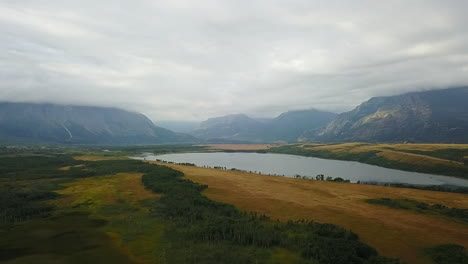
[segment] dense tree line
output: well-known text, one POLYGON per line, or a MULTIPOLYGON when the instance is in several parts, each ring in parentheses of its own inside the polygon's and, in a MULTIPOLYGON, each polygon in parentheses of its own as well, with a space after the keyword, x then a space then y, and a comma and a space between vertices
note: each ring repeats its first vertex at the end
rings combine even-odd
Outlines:
POLYGON ((54 207, 44 203, 44 201, 58 197, 57 193, 53 192, 59 183, 60 179, 64 177, 64 172, 57 169, 61 167, 71 165, 78 163, 69 156, 51 156, 29 155, 28 156, 10 157, 0 157, 0 226, 8 225, 14 223, 30 219, 36 216, 49 216, 54 207))
MULTIPOLYGON (((419 185, 413 184, 393 183, 384 183, 386 184, 379 183, 381 184, 373 183, 379 185, 383 185, 393 187, 408 188, 415 189, 428 190, 435 191, 450 192, 457 193, 468 194, 468 187, 459 186, 445 185, 419 185)), ((372 183, 367 183, 370 184, 374 184, 372 183)))
POLYGON ((468 222, 468 209, 460 208, 451 208, 441 204, 429 204, 409 199, 399 199, 382 198, 378 199, 370 199, 366 201, 370 203, 382 205, 393 208, 400 209, 411 210, 423 213, 432 213, 444 215, 456 218, 468 222))
MULTIPOLYGON (((156 192, 164 194, 151 210, 152 214, 156 217, 161 217, 171 222, 173 227, 168 230, 169 237, 183 238, 185 242, 177 241, 185 244, 194 245, 200 243, 206 243, 219 246, 218 250, 223 250, 223 245, 240 246, 247 248, 256 248, 260 249, 278 247, 284 248, 299 253, 306 263, 332 263, 336 264, 361 263, 398 263, 398 261, 378 257, 376 251, 372 248, 359 241, 357 235, 336 225, 315 223, 311 221, 293 221, 285 222, 273 221, 266 216, 243 212, 230 205, 210 200, 200 193, 207 187, 181 178, 183 173, 161 166, 157 168, 143 176, 142 181, 146 187, 156 192)), ((211 247, 209 252, 196 252, 200 255, 207 254, 215 254, 211 247)), ((225 259, 224 263, 239 263, 235 259, 231 260, 225 259)))
POLYGON ((468 264, 468 252, 463 246, 454 244, 442 244, 426 249, 425 252, 432 258, 435 263, 440 264, 468 264))
POLYGON ((51 214, 53 207, 44 202, 56 198, 60 195, 53 191, 60 188, 59 184, 76 178, 89 177, 109 174, 113 174, 119 172, 149 172, 153 168, 146 164, 136 161, 129 161, 123 162, 115 161, 87 162, 74 160, 70 155, 54 154, 41 155, 33 153, 28 155, 12 157, 0 157, 0 226, 4 226, 23 221, 36 217, 45 217, 51 214), (78 164, 86 165, 82 167, 72 167, 68 170, 59 170, 60 167, 79 165, 78 164))

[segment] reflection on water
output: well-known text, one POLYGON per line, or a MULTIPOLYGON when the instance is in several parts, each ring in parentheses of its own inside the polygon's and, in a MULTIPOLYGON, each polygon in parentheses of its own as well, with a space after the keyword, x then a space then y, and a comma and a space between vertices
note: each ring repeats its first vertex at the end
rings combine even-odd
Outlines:
POLYGON ((260 172, 266 174, 284 175, 288 177, 293 177, 298 174, 311 177, 315 177, 318 174, 324 174, 325 177, 340 177, 355 182, 359 181, 364 182, 377 182, 400 183, 430 185, 439 185, 444 184, 462 186, 468 186, 468 180, 445 176, 403 171, 374 166, 355 162, 323 159, 283 154, 236 153, 219 153, 186 153, 157 155, 147 154, 142 157, 148 160, 155 160, 157 159, 179 163, 192 163, 198 166, 206 166, 213 167, 218 166, 225 167, 229 169, 234 168, 242 170, 260 172))

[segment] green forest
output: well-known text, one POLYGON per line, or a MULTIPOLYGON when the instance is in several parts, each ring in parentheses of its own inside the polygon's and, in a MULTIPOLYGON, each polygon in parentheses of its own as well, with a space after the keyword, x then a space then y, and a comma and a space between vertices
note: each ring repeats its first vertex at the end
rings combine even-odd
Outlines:
MULTIPOLYGON (((182 178, 182 173, 167 167, 155 165, 133 160, 76 161, 69 154, 58 151, 38 151, 26 153, 8 153, 0 157, 1 193, 0 206, 1 216, 0 260, 13 263, 28 256, 42 255, 36 261, 46 263, 54 258, 45 256, 63 255, 73 251, 77 259, 69 258, 66 262, 75 263, 79 260, 100 259, 108 263, 114 261, 132 263, 132 260, 125 257, 105 237, 100 228, 109 223, 102 219, 96 219, 82 210, 59 210, 48 202, 61 196, 54 191, 62 188, 62 184, 82 178, 113 174, 120 172, 137 172, 144 173, 142 181, 145 186, 155 192, 162 194, 161 198, 145 201, 145 206, 149 207, 148 216, 155 219, 164 226, 162 235, 158 238, 166 245, 158 253, 160 263, 285 263, 291 261, 297 263, 399 263, 399 261, 378 256, 376 250, 361 242, 353 232, 334 225, 317 223, 307 220, 280 222, 252 212, 243 212, 230 205, 209 200, 201 192, 207 187, 182 178), (54 236, 31 241, 35 229, 54 229, 54 236), (73 167, 69 170, 59 170, 60 167, 79 165, 85 166, 73 167)), ((107 215, 133 209, 122 207, 108 207, 107 215)))
MULTIPOLYGON (((3 149, 0 158, 0 261, 7 263, 97 263, 138 263, 142 260, 149 263, 310 263, 324 264, 373 263, 401 263, 400 260, 379 256, 376 250, 362 242, 356 234, 339 226, 307 220, 281 221, 253 212, 242 211, 231 205, 208 199, 202 192, 208 187, 183 178, 183 173, 165 166, 127 159, 91 161, 76 160, 72 157, 77 154, 86 154, 83 150, 69 149, 3 149), (52 201, 65 198, 57 192, 67 184, 83 179, 98 179, 104 175, 115 175, 122 173, 142 173, 141 181, 144 186, 161 196, 140 201, 140 206, 146 210, 137 213, 137 208, 123 201, 98 207, 92 199, 82 203, 59 208, 52 201), (124 246, 130 243, 153 246, 144 253, 124 246), (123 242, 117 247, 115 241, 106 234, 111 229, 123 242)), ((427 254, 440 259, 447 249, 443 247, 428 249, 427 254)), ((462 249, 462 259, 466 255, 462 249)), ((441 263, 458 263, 454 262, 436 262, 441 263)))

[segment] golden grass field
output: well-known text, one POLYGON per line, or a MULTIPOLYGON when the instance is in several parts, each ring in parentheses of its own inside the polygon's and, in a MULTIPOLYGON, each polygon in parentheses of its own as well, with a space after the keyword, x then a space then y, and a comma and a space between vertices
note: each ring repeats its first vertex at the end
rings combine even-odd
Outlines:
POLYGON ((205 147, 209 150, 215 150, 213 151, 220 150, 265 150, 278 145, 266 144, 206 144, 202 145, 196 145, 205 147))
POLYGON ((461 194, 379 186, 316 181, 269 176, 242 172, 211 169, 169 164, 164 164, 183 172, 188 179, 210 186, 204 193, 211 199, 232 204, 243 210, 254 211, 282 220, 295 219, 307 219, 320 222, 331 223, 350 229, 358 234, 362 240, 374 247, 384 256, 397 257, 409 263, 432 263, 423 253, 421 249, 443 243, 456 243, 468 247, 468 225, 459 221, 436 215, 419 214, 415 212, 388 208, 383 206, 368 204, 364 200, 374 198, 380 198, 411 199, 432 204, 437 203, 452 207, 463 208, 468 208, 468 195, 461 194))
POLYGON ((421 165, 444 165, 458 167, 462 167, 465 165, 461 162, 460 162, 439 158, 419 154, 407 153, 399 151, 389 150, 384 150, 376 154, 379 156, 381 156, 389 160, 412 164, 421 165))
POLYGON ((59 168, 59 170, 65 171, 69 170, 74 167, 82 167, 85 165, 75 165, 73 166, 67 166, 59 168))
POLYGON ((312 150, 318 150, 335 152, 356 153, 375 151, 379 152, 376 155, 383 157, 389 160, 396 161, 403 163, 427 166, 443 165, 455 167, 462 167, 465 165, 461 162, 440 158, 430 156, 422 154, 409 153, 404 151, 422 151, 427 152, 450 149, 455 149, 468 150, 468 144, 375 144, 354 142, 354 143, 331 144, 321 145, 305 144, 301 147, 312 150))
POLYGON ((356 152, 365 152, 378 149, 383 150, 381 149, 403 150, 408 150, 431 151, 445 149, 468 149, 468 144, 378 144, 366 143, 355 142, 351 143, 333 144, 320 145, 316 147, 306 143, 306 146, 310 146, 314 149, 319 150, 341 151, 356 152))

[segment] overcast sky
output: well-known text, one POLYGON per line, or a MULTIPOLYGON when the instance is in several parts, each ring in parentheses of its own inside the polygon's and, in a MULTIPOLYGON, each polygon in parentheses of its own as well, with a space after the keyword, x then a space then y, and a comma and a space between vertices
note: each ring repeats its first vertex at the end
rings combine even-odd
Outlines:
POLYGON ((214 1, 144 0, 0 0, 0 101, 45 102, 85 105, 112 106, 145 113, 154 120, 201 120, 209 117, 242 112, 259 117, 273 116, 288 110, 314 108, 338 112, 349 110, 373 96, 392 95, 406 92, 468 84, 468 1, 415 1, 374 1, 250 0, 214 1))

